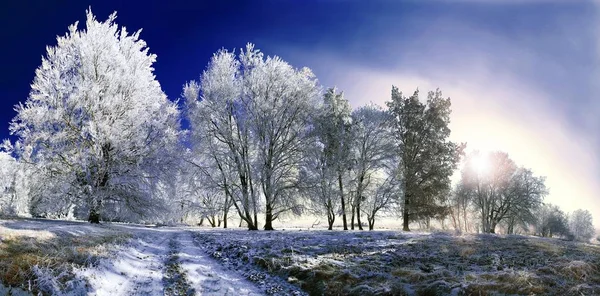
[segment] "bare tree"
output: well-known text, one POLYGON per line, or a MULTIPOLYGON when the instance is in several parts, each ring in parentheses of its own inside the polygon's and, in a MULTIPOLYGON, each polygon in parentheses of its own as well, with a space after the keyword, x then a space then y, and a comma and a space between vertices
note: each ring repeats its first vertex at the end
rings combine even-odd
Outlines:
MULTIPOLYGON (((485 154, 475 151, 468 156, 463 171, 460 185, 470 198, 480 215, 482 231, 488 233, 495 233, 498 223, 511 219, 516 219, 532 221, 533 213, 541 203, 547 192, 545 185, 545 178, 534 176, 531 170, 517 167, 507 154, 502 152, 496 152, 485 154), (481 169, 481 163, 486 163, 486 170, 481 169)), ((513 232, 509 227, 508 231, 513 232)))
POLYGON ((366 214, 368 223, 369 230, 373 230, 377 215, 384 211, 388 210, 398 203, 401 193, 400 182, 397 177, 397 173, 395 165, 394 163, 386 169, 383 169, 376 173, 369 175, 365 183, 363 206, 361 210, 366 214))
POLYGON ((568 218, 562 210, 558 207, 554 205, 550 204, 544 204, 536 211, 535 215, 537 219, 536 224, 536 231, 538 235, 545 237, 553 237, 554 235, 558 235, 565 236, 569 234, 569 223, 568 218))
POLYGON ((313 137, 313 142, 305 147, 306 153, 301 170, 301 178, 299 183, 303 194, 308 202, 308 211, 317 216, 326 216, 329 230, 333 230, 333 225, 340 207, 340 200, 337 194, 337 181, 335 171, 328 165, 327 160, 323 151, 324 147, 317 137, 313 137))
POLYGON ((241 90, 237 79, 239 63, 233 54, 225 51, 221 51, 214 55, 208 68, 201 77, 201 84, 190 82, 184 86, 184 94, 193 135, 192 138, 198 152, 204 154, 205 164, 198 167, 204 169, 207 176, 223 189, 225 195, 232 198, 234 206, 240 217, 247 225, 249 230, 258 230, 258 223, 259 201, 254 176, 252 172, 252 163, 254 159, 253 148, 247 121, 243 114, 247 113, 240 102, 241 90), (202 98, 199 96, 202 89, 202 98))
POLYGON ((345 193, 344 187, 346 176, 351 165, 350 153, 352 145, 352 122, 350 105, 347 100, 343 98, 343 93, 339 93, 333 88, 328 89, 323 98, 323 108, 319 118, 316 122, 316 133, 323 146, 323 154, 325 165, 329 169, 333 170, 336 174, 343 226, 343 230, 348 230, 346 207, 348 199, 350 195, 345 193))
MULTIPOLYGON (((355 187, 352 207, 355 211, 359 229, 362 230, 361 214, 362 210, 361 208, 362 202, 365 198, 365 190, 372 176, 386 166, 386 161, 394 156, 394 149, 391 132, 389 128, 389 124, 390 116, 380 107, 374 104, 370 104, 359 108, 352 113, 353 129, 353 143, 351 150, 353 157, 352 176, 355 187)), ((380 203, 392 195, 382 192, 380 193, 386 196, 379 196, 377 206, 372 205, 371 210, 383 207, 380 203)), ((354 226, 354 216, 352 214, 351 225, 354 226)), ((393 186, 388 186, 391 181, 386 186, 393 189, 393 186)), ((392 176, 394 179, 398 176, 392 176)))
POLYGON ((202 76, 200 85, 192 82, 185 86, 184 94, 190 107, 191 120, 202 140, 206 142, 213 138, 216 142, 211 146, 222 153, 213 154, 216 168, 222 172, 222 177, 226 177, 228 173, 225 169, 233 169, 237 174, 235 181, 231 179, 227 180, 228 191, 240 216, 248 225, 251 230, 258 229, 257 214, 260 210, 260 197, 264 197, 265 223, 264 230, 273 230, 272 222, 282 214, 290 212, 299 214, 302 207, 297 201, 298 191, 297 181, 299 176, 298 166, 303 155, 302 150, 307 138, 307 126, 319 92, 317 81, 309 68, 296 69, 278 57, 265 57, 249 43, 245 49, 237 57, 231 52, 222 50, 217 53, 202 76))
POLYGON ((576 240, 583 241, 588 241, 594 236, 595 232, 593 225, 593 219, 591 213, 587 210, 580 209, 575 211, 570 215, 569 224, 570 231, 576 240))

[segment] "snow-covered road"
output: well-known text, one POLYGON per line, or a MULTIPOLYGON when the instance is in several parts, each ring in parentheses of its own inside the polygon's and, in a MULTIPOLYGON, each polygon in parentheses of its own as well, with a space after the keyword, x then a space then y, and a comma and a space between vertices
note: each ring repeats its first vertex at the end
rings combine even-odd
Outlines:
POLYGON ((135 234, 131 243, 122 247, 117 251, 114 259, 102 261, 97 268, 80 270, 80 275, 88 279, 90 285, 91 295, 108 295, 112 296, 127 295, 263 295, 256 286, 234 271, 228 270, 206 254, 195 243, 189 231, 175 228, 151 228, 132 226, 113 226, 135 234))

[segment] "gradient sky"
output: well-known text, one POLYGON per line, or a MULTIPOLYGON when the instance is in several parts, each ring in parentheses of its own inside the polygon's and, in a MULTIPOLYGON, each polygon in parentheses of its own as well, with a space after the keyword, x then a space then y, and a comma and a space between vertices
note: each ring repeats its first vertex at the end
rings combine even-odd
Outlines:
POLYGON ((600 18, 598 5, 591 1, 518 1, 514 0, 432 1, 264 1, 145 1, 143 5, 133 1, 3 1, 0 5, 0 66, 0 138, 8 138, 8 123, 14 116, 13 106, 27 97, 35 69, 40 63, 46 45, 54 45, 56 35, 64 35, 69 24, 85 21, 85 10, 89 5, 100 20, 104 20, 113 10, 118 12, 117 23, 125 26, 131 31, 143 28, 141 36, 157 56, 156 75, 168 96, 174 101, 180 96, 182 84, 199 76, 213 53, 222 47, 230 49, 239 48, 251 42, 268 55, 278 55, 297 67, 310 66, 324 86, 336 86, 343 90, 354 107, 370 102, 382 104, 389 99, 392 83, 409 95, 418 87, 424 93, 438 87, 453 100, 452 140, 468 143, 468 149, 505 150, 520 165, 532 168, 536 174, 547 176, 550 194, 545 201, 556 204, 568 212, 581 208, 590 210, 595 218, 594 223, 600 229, 600 160, 597 156, 600 146, 600 18))

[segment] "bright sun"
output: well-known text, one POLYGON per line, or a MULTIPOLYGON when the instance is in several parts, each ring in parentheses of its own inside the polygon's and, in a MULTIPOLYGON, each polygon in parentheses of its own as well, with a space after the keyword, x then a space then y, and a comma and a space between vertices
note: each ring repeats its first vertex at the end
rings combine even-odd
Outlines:
POLYGON ((478 175, 482 175, 487 173, 488 172, 489 172, 490 167, 488 155, 484 153, 480 153, 480 154, 476 156, 473 160, 473 166, 478 175))

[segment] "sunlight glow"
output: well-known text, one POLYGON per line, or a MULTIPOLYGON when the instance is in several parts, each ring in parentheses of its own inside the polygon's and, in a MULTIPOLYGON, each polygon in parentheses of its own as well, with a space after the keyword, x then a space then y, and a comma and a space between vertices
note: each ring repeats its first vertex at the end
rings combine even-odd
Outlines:
POLYGON ((490 163, 489 158, 487 153, 479 153, 473 160, 473 168, 478 175, 483 175, 487 174, 490 170, 490 163))

